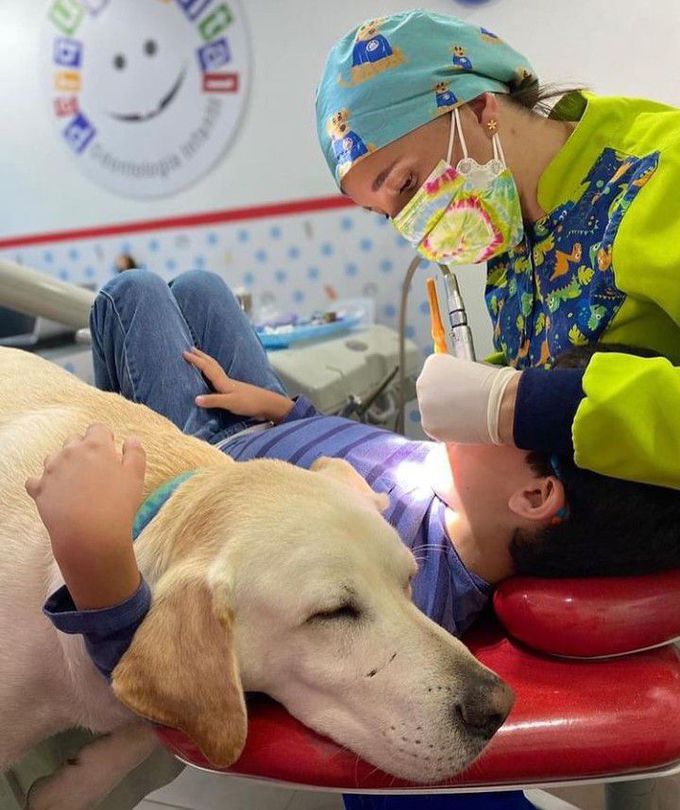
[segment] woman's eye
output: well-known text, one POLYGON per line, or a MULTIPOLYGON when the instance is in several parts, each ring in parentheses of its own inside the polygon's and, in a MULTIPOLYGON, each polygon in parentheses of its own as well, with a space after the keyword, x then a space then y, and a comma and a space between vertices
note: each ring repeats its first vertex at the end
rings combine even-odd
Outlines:
POLYGON ((320 611, 312 615, 308 620, 309 622, 324 621, 351 620, 357 620, 361 615, 361 611, 354 605, 348 603, 331 610, 325 611, 320 611))

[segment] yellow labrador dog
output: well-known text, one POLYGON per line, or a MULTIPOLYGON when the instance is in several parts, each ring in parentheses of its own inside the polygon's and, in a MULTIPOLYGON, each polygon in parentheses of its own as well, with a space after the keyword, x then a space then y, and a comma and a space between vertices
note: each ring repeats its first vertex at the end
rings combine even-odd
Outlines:
POLYGON ((65 768, 32 797, 33 807, 77 809, 95 804, 124 774, 146 757, 156 743, 141 718, 183 729, 215 765, 226 766, 238 759, 248 732, 243 690, 267 692, 307 725, 397 776, 420 781, 439 780, 460 770, 480 752, 509 711, 513 700, 510 689, 472 657, 465 647, 423 615, 410 600, 409 581, 416 568, 415 560, 379 512, 387 505, 345 462, 324 458, 311 472, 269 459, 236 464, 209 444, 184 435, 163 417, 118 395, 100 392, 40 358, 18 350, 0 348, 0 718, 0 771, 45 736, 76 726, 110 734, 85 751, 75 778, 65 768), (146 495, 184 470, 199 470, 179 487, 140 536, 135 546, 140 569, 153 590, 152 608, 108 684, 90 663, 81 638, 59 634, 40 611, 48 594, 62 584, 46 532, 23 485, 28 476, 39 474, 46 456, 93 422, 105 422, 121 441, 131 434, 139 436, 147 452, 146 495))

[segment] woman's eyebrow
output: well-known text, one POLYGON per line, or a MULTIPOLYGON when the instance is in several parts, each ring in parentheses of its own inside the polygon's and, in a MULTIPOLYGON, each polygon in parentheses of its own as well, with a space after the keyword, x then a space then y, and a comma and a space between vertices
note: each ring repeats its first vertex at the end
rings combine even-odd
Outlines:
POLYGON ((381 172, 374 180, 372 186, 372 191, 377 192, 383 185, 385 181, 396 164, 397 160, 395 159, 392 163, 381 172))

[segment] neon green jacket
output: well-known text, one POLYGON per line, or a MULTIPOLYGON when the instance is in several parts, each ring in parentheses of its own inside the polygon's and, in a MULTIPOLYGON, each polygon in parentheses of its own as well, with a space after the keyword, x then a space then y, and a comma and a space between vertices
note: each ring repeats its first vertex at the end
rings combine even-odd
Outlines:
POLYGON ((578 407, 571 429, 577 465, 606 475, 680 488, 680 368, 673 367, 680 364, 680 110, 647 100, 599 97, 588 94, 570 94, 558 104, 553 114, 558 119, 579 121, 573 133, 540 178, 537 202, 548 212, 566 201, 578 199, 582 180, 606 147, 638 158, 658 151, 659 163, 656 171, 636 196, 622 220, 612 246, 611 259, 616 287, 627 295, 624 302, 601 337, 602 343, 619 343, 652 349, 671 360, 649 359, 613 354, 595 354, 584 373, 582 386, 585 394, 578 407))

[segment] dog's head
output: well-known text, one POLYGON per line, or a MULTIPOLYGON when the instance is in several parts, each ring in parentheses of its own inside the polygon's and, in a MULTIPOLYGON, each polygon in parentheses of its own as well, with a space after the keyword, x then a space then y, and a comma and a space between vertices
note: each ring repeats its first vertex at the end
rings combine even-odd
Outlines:
POLYGON ((227 766, 239 758, 248 731, 243 690, 268 693, 308 726, 346 746, 379 767, 406 779, 434 781, 460 771, 480 752, 509 713, 513 693, 495 675, 477 662, 463 645, 423 615, 411 602, 409 583, 417 568, 413 557, 381 515, 387 496, 375 494, 346 462, 322 458, 310 472, 271 460, 229 465, 228 470, 200 473, 181 486, 138 540, 140 566, 154 589, 153 606, 112 676, 116 696, 132 710, 152 721, 184 730, 215 765, 227 766))

